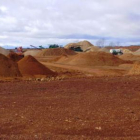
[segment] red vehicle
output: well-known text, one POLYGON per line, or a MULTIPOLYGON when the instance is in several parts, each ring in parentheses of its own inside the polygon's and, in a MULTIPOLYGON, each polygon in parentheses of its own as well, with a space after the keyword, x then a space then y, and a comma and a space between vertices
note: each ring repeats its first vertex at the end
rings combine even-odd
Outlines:
POLYGON ((21 46, 17 48, 15 48, 15 52, 22 58, 24 57, 22 46, 21 46))

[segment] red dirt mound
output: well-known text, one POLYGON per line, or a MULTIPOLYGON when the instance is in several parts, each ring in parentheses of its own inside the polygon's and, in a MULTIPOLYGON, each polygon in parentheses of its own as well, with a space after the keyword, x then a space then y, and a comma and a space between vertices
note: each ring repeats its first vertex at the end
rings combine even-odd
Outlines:
POLYGON ((20 56, 17 54, 13 52, 10 52, 7 57, 16 62, 18 62, 21 58, 22 60, 21 56, 20 56))
POLYGON ((140 75, 140 62, 138 61, 136 62, 135 62, 133 66, 128 73, 130 75, 140 75))
POLYGON ((130 61, 136 60, 140 60, 140 56, 138 55, 134 55, 130 53, 126 53, 128 54, 125 54, 118 56, 120 59, 127 60, 132 60, 130 61))
POLYGON ((20 71, 19 71, 17 63, 8 58, 2 54, 0 54, 0 77, 20 77, 21 75, 20 71))
POLYGON ((129 63, 131 62, 120 59, 115 56, 114 56, 111 54, 103 52, 91 52, 87 53, 81 53, 71 57, 59 59, 57 62, 60 63, 68 64, 73 65, 77 65, 92 66, 115 66, 125 63, 129 63))
POLYGON ((53 59, 49 60, 49 62, 55 62, 61 60, 65 58, 67 59, 68 57, 68 55, 62 55, 60 56, 59 56, 53 59))
POLYGON ((20 72, 25 76, 26 75, 51 75, 53 76, 57 74, 55 73, 46 67, 36 60, 33 56, 29 55, 25 57, 18 62, 20 72))
POLYGON ((52 48, 48 49, 44 49, 35 56, 41 57, 46 56, 55 56, 68 55, 75 55, 76 53, 72 50, 67 49, 63 48, 52 48))

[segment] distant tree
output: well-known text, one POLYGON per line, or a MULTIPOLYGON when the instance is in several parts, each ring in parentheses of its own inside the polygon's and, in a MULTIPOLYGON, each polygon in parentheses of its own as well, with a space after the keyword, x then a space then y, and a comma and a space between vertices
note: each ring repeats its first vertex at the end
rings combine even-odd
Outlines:
POLYGON ((114 42, 110 42, 109 45, 111 47, 115 47, 116 46, 114 42))
POLYGON ((104 47, 105 45, 105 39, 103 38, 104 39, 100 39, 96 42, 96 46, 100 47, 104 47))
POLYGON ((120 45, 120 42, 118 41, 117 40, 116 44, 119 48, 120 45))
POLYGON ((59 45, 55 44, 51 44, 50 46, 49 44, 49 48, 59 48, 59 45))

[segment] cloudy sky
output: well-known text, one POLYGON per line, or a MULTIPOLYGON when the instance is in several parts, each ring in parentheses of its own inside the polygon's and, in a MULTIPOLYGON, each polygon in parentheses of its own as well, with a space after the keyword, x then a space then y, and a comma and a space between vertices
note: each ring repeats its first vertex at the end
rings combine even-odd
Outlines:
POLYGON ((41 45, 46 46, 49 44, 55 44, 64 45, 71 42, 77 42, 83 40, 87 40, 96 45, 97 41, 101 39, 105 39, 105 44, 107 45, 112 42, 122 45, 140 44, 140 0, 79 0, 0 0, 0 46, 9 45, 18 46, 20 45, 25 46, 34 45, 36 46, 41 45))

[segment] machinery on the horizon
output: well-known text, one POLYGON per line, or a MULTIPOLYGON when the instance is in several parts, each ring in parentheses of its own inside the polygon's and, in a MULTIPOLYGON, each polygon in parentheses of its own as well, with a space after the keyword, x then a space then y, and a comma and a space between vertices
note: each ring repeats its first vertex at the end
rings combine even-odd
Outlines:
POLYGON ((83 51, 80 46, 76 46, 78 47, 70 47, 71 50, 78 52, 83 52, 83 51))
POLYGON ((73 45, 69 48, 72 50, 78 52, 83 52, 83 49, 80 47, 84 45, 82 45, 78 44, 80 45, 73 45))
POLYGON ((39 48, 35 46, 31 45, 30 46, 35 48, 38 49, 46 49, 42 46, 43 45, 39 46, 39 48))
POLYGON ((122 55, 123 53, 124 52, 120 49, 110 49, 110 53, 114 55, 122 55))
POLYGON ((18 54, 18 57, 19 55, 22 59, 24 57, 23 50, 22 46, 18 47, 15 48, 15 53, 18 54))

